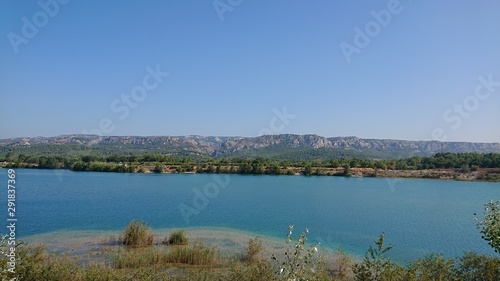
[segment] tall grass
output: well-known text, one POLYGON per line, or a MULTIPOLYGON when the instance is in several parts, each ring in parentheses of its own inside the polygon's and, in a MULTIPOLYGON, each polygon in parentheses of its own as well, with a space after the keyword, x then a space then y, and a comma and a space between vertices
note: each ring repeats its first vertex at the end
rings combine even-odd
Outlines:
POLYGON ((113 267, 118 269, 129 268, 152 267, 161 267, 173 264, 201 265, 210 267, 215 265, 220 255, 215 248, 206 246, 206 245, 200 242, 196 242, 193 246, 189 247, 185 246, 177 246, 170 248, 163 248, 155 247, 139 249, 131 249, 121 250, 113 256, 112 263, 113 267))
POLYGON ((214 266, 216 263, 218 255, 219 256, 218 252, 215 248, 207 246, 201 242, 197 241, 192 247, 174 247, 168 254, 167 258, 169 263, 177 263, 193 265, 197 265, 214 266))

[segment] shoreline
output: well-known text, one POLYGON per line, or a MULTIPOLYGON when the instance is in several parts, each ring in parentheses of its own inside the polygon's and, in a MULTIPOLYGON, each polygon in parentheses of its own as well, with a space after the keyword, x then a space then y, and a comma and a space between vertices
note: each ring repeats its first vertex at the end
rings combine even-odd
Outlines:
MULTIPOLYGON (((105 255, 126 247, 121 242, 121 236, 124 231, 112 230, 61 230, 57 231, 26 236, 18 239, 32 246, 45 245, 47 252, 60 255, 67 255, 76 258, 84 263, 100 261, 104 261, 105 255)), ((259 255, 261 258, 270 260, 272 255, 281 255, 287 247, 292 248, 294 243, 286 245, 286 233, 280 238, 270 236, 262 235, 252 232, 229 228, 215 227, 189 227, 187 228, 182 228, 186 233, 191 245, 196 241, 201 241, 209 247, 213 247, 226 257, 241 258, 247 249, 249 240, 259 237, 263 245, 263 250, 259 255)), ((181 228, 164 228, 153 230, 153 247, 165 247, 162 243, 163 239, 173 231, 179 230, 181 228)), ((337 250, 332 249, 318 245, 319 255, 326 261, 330 261, 334 259, 338 256, 337 250)), ((364 257, 348 252, 344 252, 355 261, 359 261, 364 257)), ((292 236, 295 240, 300 234, 300 230, 295 230, 292 236)), ((313 243, 307 243, 306 249, 313 246, 313 243)))
MULTIPOLYGON (((214 172, 210 174, 237 175, 264 175, 287 176, 329 176, 352 177, 383 178, 418 179, 476 182, 500 182, 500 168, 480 168, 474 171, 462 171, 458 169, 419 169, 404 170, 364 168, 350 168, 350 174, 345 176, 343 168, 315 167, 315 172, 309 175, 304 175, 302 167, 288 167, 289 174, 246 173, 214 172)), ((141 174, 207 174, 207 172, 199 173, 195 171, 186 171, 180 172, 176 169, 177 165, 165 165, 164 171, 160 173, 155 173, 155 166, 142 165, 139 170, 132 172, 117 172, 120 173, 141 174)), ((4 162, 0 164, 0 168, 10 169, 8 168, 58 170, 66 170, 74 172, 93 172, 116 173, 116 171, 103 171, 95 170, 83 171, 61 168, 41 168, 37 166, 18 166, 14 167, 9 163, 4 162)))

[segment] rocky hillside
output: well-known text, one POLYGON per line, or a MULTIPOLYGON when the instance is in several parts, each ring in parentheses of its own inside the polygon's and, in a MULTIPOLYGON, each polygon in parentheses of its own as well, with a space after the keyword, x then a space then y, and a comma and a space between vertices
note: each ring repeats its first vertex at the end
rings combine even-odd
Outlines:
POLYGON ((441 152, 455 152, 500 153, 500 143, 481 143, 395 140, 375 139, 363 139, 355 137, 338 137, 328 138, 316 135, 301 135, 284 134, 255 137, 215 137, 193 136, 150 136, 146 137, 132 136, 65 135, 54 137, 33 137, 6 139, 0 140, 0 152, 12 151, 26 152, 29 148, 52 147, 65 147, 64 151, 79 149, 123 151, 153 151, 157 153, 191 155, 219 157, 244 156, 260 156, 283 159, 290 158, 302 158, 306 159, 317 158, 350 157, 348 156, 375 158, 393 158, 415 156, 426 156, 441 152))

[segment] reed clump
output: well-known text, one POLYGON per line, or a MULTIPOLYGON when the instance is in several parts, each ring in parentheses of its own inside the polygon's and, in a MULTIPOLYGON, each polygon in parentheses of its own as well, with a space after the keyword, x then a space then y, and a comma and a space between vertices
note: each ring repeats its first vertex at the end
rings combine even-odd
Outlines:
POLYGON ((138 249, 127 249, 118 251, 113 257, 112 262, 113 267, 118 269, 129 268, 156 267, 163 267, 174 264, 196 265, 203 266, 214 266, 219 258, 219 253, 215 248, 207 246, 204 243, 196 241, 193 246, 176 246, 169 248, 153 247, 138 249))
POLYGON ((170 245, 188 245, 189 239, 188 239, 184 230, 178 230, 180 231, 175 231, 173 232, 168 236, 164 238, 163 244, 170 245))
POLYGON ((132 220, 123 232, 123 244, 127 246, 134 247, 144 247, 152 245, 153 241, 153 235, 151 229, 145 222, 138 220, 132 220))

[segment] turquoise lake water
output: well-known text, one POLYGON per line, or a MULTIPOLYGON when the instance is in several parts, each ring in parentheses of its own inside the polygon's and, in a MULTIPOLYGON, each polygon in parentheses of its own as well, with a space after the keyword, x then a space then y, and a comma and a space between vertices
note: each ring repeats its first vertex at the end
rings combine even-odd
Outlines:
MULTIPOLYGON (((423 256, 431 252, 443 253, 447 256, 461 255, 465 250, 473 250, 485 254, 494 254, 490 247, 483 241, 473 219, 474 212, 482 215, 484 203, 491 199, 500 200, 500 183, 494 183, 401 179, 327 177, 182 174, 133 174, 78 172, 62 170, 50 170, 16 169, 17 209, 17 238, 56 231, 75 230, 121 230, 133 219, 143 219, 154 229, 166 228, 219 227, 253 232, 266 237, 286 237, 288 226, 294 223, 297 236, 305 227, 310 229, 309 242, 321 242, 322 247, 334 249, 340 247, 355 255, 363 255, 380 233, 385 233, 387 243, 396 245, 389 255, 394 259, 402 261, 423 256)), ((7 196, 5 191, 3 213, 6 219, 7 196)), ((0 169, 6 184, 7 180, 7 169, 0 169)))

